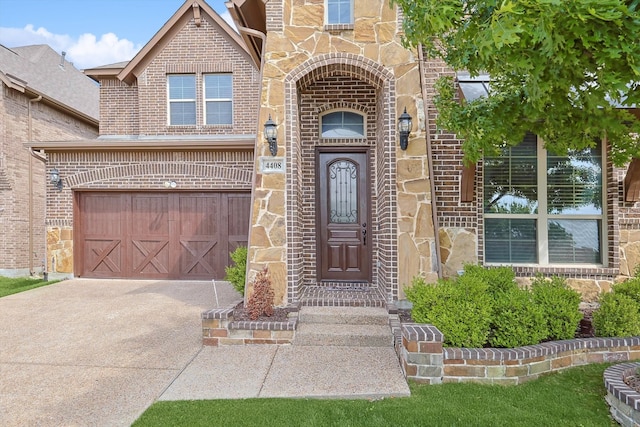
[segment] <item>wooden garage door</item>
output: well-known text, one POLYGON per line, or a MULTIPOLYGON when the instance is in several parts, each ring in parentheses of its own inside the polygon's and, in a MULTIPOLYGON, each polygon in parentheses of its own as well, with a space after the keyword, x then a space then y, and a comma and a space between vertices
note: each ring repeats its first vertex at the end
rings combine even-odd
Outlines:
POLYGON ((222 279, 225 274, 224 269, 230 262, 229 253, 238 246, 247 244, 249 220, 250 198, 249 193, 131 193, 81 192, 77 197, 75 232, 75 275, 81 277, 112 278, 187 279, 222 279))

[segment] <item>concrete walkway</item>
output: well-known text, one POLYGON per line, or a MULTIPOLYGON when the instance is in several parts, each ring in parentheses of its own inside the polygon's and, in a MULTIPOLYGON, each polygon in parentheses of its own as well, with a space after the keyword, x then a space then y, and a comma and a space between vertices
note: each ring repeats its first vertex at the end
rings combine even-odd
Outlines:
MULTIPOLYGON (((273 397, 377 398, 387 396, 407 396, 409 392, 392 349, 278 346, 202 347, 200 313, 216 306, 213 285, 209 282, 92 280, 74 279, 0 299, 0 426, 128 426, 156 400, 212 399, 218 398, 273 397)), ((219 306, 225 306, 239 297, 229 285, 217 284, 219 306)))

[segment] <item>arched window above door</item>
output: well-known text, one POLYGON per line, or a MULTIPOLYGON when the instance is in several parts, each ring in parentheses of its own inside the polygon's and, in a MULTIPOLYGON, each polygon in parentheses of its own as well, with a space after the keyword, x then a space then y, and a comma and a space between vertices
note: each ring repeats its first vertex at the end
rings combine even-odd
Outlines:
POLYGON ((320 116, 321 130, 321 134, 322 138, 365 138, 364 123, 364 117, 362 114, 352 111, 333 111, 320 116))

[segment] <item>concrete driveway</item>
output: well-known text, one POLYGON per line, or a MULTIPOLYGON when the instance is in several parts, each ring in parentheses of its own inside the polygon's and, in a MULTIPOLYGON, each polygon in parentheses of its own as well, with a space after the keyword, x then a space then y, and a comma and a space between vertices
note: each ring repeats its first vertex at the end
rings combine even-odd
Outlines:
MULTIPOLYGON (((166 281, 138 281, 73 279, 0 299, 0 426, 128 426, 167 389, 201 349, 201 311, 215 307, 213 282, 166 281)), ((225 306, 240 297, 228 284, 217 285, 220 306, 225 306)))

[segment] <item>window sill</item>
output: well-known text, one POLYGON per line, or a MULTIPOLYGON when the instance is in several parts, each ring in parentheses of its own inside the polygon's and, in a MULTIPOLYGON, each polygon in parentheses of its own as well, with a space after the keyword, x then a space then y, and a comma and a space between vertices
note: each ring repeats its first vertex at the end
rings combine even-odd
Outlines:
POLYGON ((354 24, 325 24, 324 29, 326 31, 333 34, 338 34, 343 31, 350 31, 354 30, 354 24))
POLYGON ((606 267, 602 265, 576 264, 539 265, 533 264, 512 264, 484 263, 485 266, 490 267, 507 266, 512 267, 517 276, 534 276, 540 273, 546 276, 556 275, 570 278, 599 279, 603 280, 607 279, 611 280, 620 274, 619 269, 606 267))

